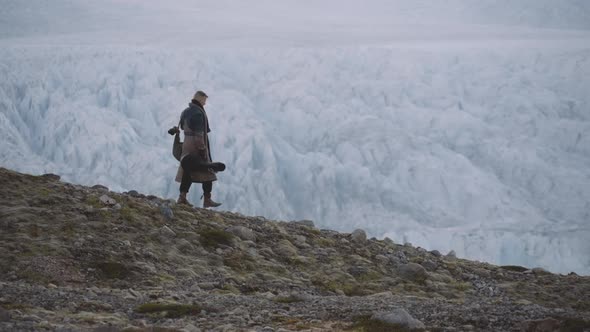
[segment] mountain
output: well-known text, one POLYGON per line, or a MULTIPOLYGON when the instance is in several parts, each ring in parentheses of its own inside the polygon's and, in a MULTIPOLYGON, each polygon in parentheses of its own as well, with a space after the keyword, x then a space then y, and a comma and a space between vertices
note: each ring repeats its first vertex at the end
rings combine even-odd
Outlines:
MULTIPOLYGON (((214 187, 214 198, 224 203, 224 210, 285 220, 310 219, 325 227, 347 232, 362 226, 369 235, 447 252, 454 249, 458 256, 508 265, 540 266, 554 272, 590 274, 590 228, 590 149, 589 96, 590 58, 589 5, 582 1, 422 1, 284 1, 254 1, 242 6, 230 1, 173 1, 164 5, 155 1, 122 1, 83 3, 76 1, 5 1, 0 2, 0 166, 31 173, 59 172, 65 180, 86 185, 102 183, 119 192, 135 190, 169 198, 177 197, 178 185, 172 181, 178 164, 170 155, 171 137, 166 134, 197 88, 208 92, 213 157, 229 166, 214 187)), ((195 186, 190 197, 195 202, 201 194, 195 186)))
POLYGON ((99 184, 89 187, 63 182, 54 174, 32 176, 0 168, 0 249, 0 331, 56 330, 63 331, 407 331, 583 331, 590 328, 590 301, 582 295, 590 292, 590 278, 574 274, 557 275, 540 268, 528 269, 521 266, 499 266, 461 259, 386 239, 368 238, 361 228, 349 233, 317 228, 310 220, 287 222, 177 205, 173 201, 133 191, 118 194, 99 184))

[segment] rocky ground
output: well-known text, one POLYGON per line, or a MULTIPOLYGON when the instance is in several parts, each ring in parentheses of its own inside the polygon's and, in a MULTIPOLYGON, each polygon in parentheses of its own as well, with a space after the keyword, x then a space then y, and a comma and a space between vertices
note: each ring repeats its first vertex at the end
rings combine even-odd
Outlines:
POLYGON ((115 193, 102 186, 87 187, 61 182, 56 175, 31 176, 0 168, 0 331, 432 331, 590 331, 590 277, 552 274, 542 269, 529 269, 517 266, 498 266, 460 259, 453 256, 384 240, 368 239, 362 229, 349 234, 317 229, 311 221, 284 222, 176 205, 171 201, 134 192, 115 193))

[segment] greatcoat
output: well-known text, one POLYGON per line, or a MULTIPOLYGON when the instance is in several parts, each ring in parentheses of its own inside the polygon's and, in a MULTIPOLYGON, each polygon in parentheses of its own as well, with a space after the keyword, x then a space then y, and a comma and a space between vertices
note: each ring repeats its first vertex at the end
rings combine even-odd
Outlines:
MULTIPOLYGON (((186 156, 190 154, 196 157, 203 162, 209 163, 212 161, 208 136, 208 132, 210 132, 207 115, 203 107, 197 102, 194 99, 183 112, 180 119, 180 127, 184 132, 184 139, 182 149, 181 160, 186 156)), ((200 183, 214 181, 218 179, 213 171, 203 171, 199 170, 191 172, 191 176, 192 182, 200 183)), ((175 182, 181 182, 184 170, 179 164, 175 182)))

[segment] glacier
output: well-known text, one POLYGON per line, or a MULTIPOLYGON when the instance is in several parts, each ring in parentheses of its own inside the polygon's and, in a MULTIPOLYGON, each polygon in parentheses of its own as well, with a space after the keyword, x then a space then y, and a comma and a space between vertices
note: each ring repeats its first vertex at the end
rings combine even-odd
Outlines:
MULTIPOLYGON (((495 263, 543 267, 556 272, 590 274, 590 5, 583 1, 478 1, 373 1, 368 4, 355 1, 254 1, 247 6, 230 1, 173 1, 165 6, 155 1, 107 1, 101 5, 74 1, 0 1, 0 166, 36 174, 51 172, 60 174, 64 180, 87 185, 100 183, 116 191, 136 190, 175 199, 179 186, 173 180, 178 164, 171 155, 171 137, 165 131, 175 124, 196 88, 207 92, 213 158, 229 165, 214 186, 214 199, 222 202, 225 210, 283 220, 313 219, 319 227, 349 232, 362 227, 369 235, 442 251, 454 250, 458 256, 495 263), (195 16, 202 17, 202 26, 184 26, 195 16)), ((189 196, 197 202, 201 190, 195 185, 189 196)))

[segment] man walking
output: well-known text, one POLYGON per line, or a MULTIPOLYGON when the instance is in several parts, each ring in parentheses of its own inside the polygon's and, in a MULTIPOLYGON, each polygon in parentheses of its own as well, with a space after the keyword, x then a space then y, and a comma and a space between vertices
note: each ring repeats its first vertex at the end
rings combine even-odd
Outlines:
POLYGON ((208 96, 202 91, 197 91, 186 109, 182 113, 180 119, 180 127, 184 132, 184 139, 182 147, 181 162, 177 172, 176 181, 180 183, 180 194, 177 203, 191 205, 187 200, 186 196, 192 183, 202 183, 203 195, 204 199, 203 204, 203 208, 214 207, 219 207, 221 203, 214 202, 211 197, 213 182, 217 180, 216 173, 212 170, 201 166, 212 161, 208 136, 210 130, 207 115, 204 108, 208 96))

